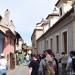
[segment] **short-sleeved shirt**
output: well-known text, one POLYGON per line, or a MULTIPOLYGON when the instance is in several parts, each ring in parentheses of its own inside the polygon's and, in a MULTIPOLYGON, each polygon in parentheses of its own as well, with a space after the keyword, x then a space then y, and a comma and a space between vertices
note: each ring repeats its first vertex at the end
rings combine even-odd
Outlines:
POLYGON ((6 70, 7 65, 7 61, 4 57, 3 59, 0 59, 0 70, 4 70, 2 69, 6 70))
POLYGON ((31 66, 32 70, 31 75, 37 75, 38 74, 39 62, 38 60, 32 60, 29 65, 30 68, 31 66))
POLYGON ((66 66, 67 74, 68 75, 75 75, 75 71, 73 71, 72 64, 72 59, 73 58, 69 57, 67 63, 67 68, 66 66))

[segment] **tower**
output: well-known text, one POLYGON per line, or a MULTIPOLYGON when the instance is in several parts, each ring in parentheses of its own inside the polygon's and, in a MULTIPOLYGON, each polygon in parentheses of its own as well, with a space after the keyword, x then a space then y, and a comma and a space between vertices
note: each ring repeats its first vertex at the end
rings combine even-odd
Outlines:
POLYGON ((6 11, 5 10, 3 21, 5 26, 9 26, 10 18, 10 12, 7 8, 6 11))
POLYGON ((9 26, 9 28, 14 34, 15 28, 13 21, 11 19, 9 26))

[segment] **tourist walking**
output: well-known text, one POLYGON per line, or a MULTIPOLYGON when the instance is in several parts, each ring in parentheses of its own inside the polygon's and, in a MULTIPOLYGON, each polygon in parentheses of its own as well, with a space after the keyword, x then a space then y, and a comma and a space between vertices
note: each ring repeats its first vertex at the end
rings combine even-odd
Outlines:
POLYGON ((38 75, 39 62, 38 57, 38 56, 34 54, 33 56, 32 54, 32 60, 30 62, 28 68, 29 66, 29 75, 38 75))
POLYGON ((51 57, 52 55, 53 61, 54 68, 55 72, 55 75, 59 75, 59 65, 58 61, 53 52, 52 51, 51 57))
POLYGON ((60 63, 61 61, 62 70, 62 74, 60 75, 66 75, 66 71, 67 59, 68 59, 66 54, 67 53, 63 52, 61 54, 60 63))
POLYGON ((26 57, 26 62, 28 66, 30 62, 30 56, 27 52, 26 57))
POLYGON ((38 75, 45 75, 46 66, 45 57, 46 57, 45 54, 42 54, 41 59, 39 64, 38 75))
POLYGON ((53 53, 51 49, 47 49, 49 50, 45 50, 44 53, 46 55, 45 59, 47 67, 47 71, 46 75, 55 75, 55 73, 54 64, 52 63, 54 63, 52 55, 53 53))
POLYGON ((70 51, 68 59, 66 68, 67 72, 67 75, 75 75, 75 51, 70 51))
POLYGON ((44 51, 44 55, 45 55, 43 59, 41 59, 39 67, 39 72, 42 72, 38 74, 43 75, 55 75, 55 73, 53 63, 53 58, 51 57, 52 51, 53 50, 48 49, 50 50, 46 50, 44 51))
POLYGON ((7 60, 5 59, 5 55, 2 53, 0 56, 0 75, 6 75, 7 71, 6 73, 7 69, 7 60))

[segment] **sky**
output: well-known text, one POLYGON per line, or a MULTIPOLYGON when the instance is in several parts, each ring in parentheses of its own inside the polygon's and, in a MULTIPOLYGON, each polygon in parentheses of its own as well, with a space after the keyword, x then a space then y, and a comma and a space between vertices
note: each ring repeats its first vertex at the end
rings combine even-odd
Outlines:
POLYGON ((36 23, 40 22, 42 19, 42 18, 46 18, 48 15, 49 14, 50 14, 54 8, 54 6, 57 1, 58 0, 0 0, 0 14, 3 16, 6 9, 9 9, 10 11, 10 16, 13 21, 15 26, 15 30, 21 35, 24 41, 25 42, 29 45, 31 45, 31 36, 36 25, 36 23))

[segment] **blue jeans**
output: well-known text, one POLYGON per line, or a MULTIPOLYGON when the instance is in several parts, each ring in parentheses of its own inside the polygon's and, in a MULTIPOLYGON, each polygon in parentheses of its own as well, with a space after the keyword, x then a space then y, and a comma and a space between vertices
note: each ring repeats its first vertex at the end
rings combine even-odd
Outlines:
POLYGON ((6 70, 2 69, 4 70, 0 70, 0 75, 6 75, 6 70))

